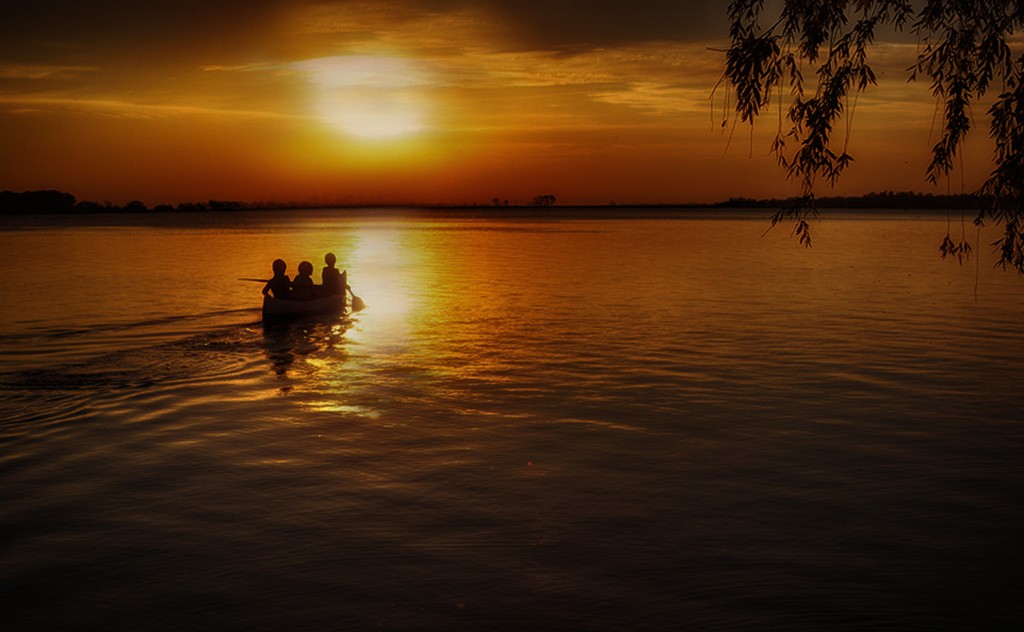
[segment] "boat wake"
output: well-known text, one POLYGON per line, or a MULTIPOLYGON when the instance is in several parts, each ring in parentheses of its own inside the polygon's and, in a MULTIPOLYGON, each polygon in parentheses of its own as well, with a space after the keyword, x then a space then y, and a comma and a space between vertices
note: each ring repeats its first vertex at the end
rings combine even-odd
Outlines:
POLYGON ((258 309, 246 308, 209 311, 200 313, 172 315, 129 321, 112 321, 90 323, 75 327, 58 327, 30 328, 16 333, 0 334, 0 374, 85 361, 101 355, 178 340, 225 328, 259 324, 260 315, 258 309))
POLYGON ((74 328, 56 328, 42 329, 23 333, 0 335, 0 343, 56 336, 60 337, 87 335, 104 332, 123 331, 148 327, 153 327, 186 322, 192 322, 221 317, 247 314, 258 316, 260 311, 251 307, 241 309, 219 310, 195 314, 174 315, 138 321, 100 323, 74 328))
POLYGON ((345 357, 346 333, 353 322, 347 318, 267 324, 251 321, 171 338, 156 338, 145 344, 136 336, 134 346, 124 345, 91 355, 64 361, 56 353, 49 356, 50 364, 19 367, 0 373, 0 415, 4 420, 0 427, 28 424, 51 426, 73 418, 84 422, 95 413, 150 403, 153 409, 166 412, 170 401, 205 399, 212 401, 226 401, 245 393, 290 389, 293 380, 302 381, 312 368, 306 365, 307 358, 316 357, 319 364, 329 359, 345 357))

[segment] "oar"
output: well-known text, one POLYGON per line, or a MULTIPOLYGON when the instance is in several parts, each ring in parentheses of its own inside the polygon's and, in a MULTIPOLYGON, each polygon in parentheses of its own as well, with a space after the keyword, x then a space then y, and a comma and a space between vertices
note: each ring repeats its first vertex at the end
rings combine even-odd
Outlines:
POLYGON ((355 295, 352 291, 350 287, 347 287, 348 291, 351 295, 352 299, 351 303, 352 311, 356 312, 360 311, 365 308, 365 304, 361 298, 355 295))
POLYGON ((351 308, 353 312, 358 312, 365 308, 365 304, 362 299, 354 294, 351 287, 347 285, 347 270, 340 272, 341 278, 345 279, 345 288, 352 297, 351 308))
POLYGON ((265 279, 249 278, 238 278, 237 280, 243 281, 247 281, 265 283, 269 282, 269 281, 265 279))

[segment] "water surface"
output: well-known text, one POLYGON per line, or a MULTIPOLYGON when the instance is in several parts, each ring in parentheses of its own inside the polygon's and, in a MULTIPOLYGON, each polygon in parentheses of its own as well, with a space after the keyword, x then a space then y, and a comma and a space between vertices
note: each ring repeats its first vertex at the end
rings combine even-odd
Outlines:
POLYGON ((1020 621, 1022 444, 1024 283, 1018 275, 995 270, 986 246, 964 267, 937 259, 945 217, 828 216, 815 223, 815 248, 804 250, 758 215, 665 212, 633 220, 610 214, 500 216, 369 211, 89 219, 72 225, 7 218, 0 230, 0 262, 10 278, 0 324, 0 576, 7 620, 17 629, 709 629, 993 629, 1020 621), (337 320, 264 327, 258 320, 259 285, 234 279, 267 275, 271 259, 320 261, 330 249, 369 309, 337 320))

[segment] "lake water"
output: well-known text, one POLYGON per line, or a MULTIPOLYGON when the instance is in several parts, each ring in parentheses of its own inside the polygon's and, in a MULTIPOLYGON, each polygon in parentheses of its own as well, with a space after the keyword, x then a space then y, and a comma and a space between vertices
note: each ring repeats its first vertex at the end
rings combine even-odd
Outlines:
POLYGON ((366 211, 91 217, 0 220, 0 263, 7 279, 0 315, 0 579, 3 629, 430 630, 716 630, 1007 629, 1021 623, 1024 515, 1024 277, 995 269, 986 245, 963 267, 937 257, 945 216, 827 215, 814 223, 815 248, 801 249, 782 227, 768 233, 764 214, 686 211, 496 215, 370 209, 366 211), (332 250, 369 308, 350 317, 264 328, 259 321, 259 286, 236 277, 266 277, 273 258, 321 264, 332 250))

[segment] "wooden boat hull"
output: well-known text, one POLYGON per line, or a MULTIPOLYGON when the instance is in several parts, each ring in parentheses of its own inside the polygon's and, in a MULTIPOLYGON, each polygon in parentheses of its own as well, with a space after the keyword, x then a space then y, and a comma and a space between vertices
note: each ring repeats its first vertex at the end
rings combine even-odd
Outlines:
POLYGON ((345 310, 345 295, 337 295, 305 301, 290 299, 277 299, 270 296, 264 296, 262 310, 263 320, 274 319, 300 318, 299 317, 340 313, 345 310))

